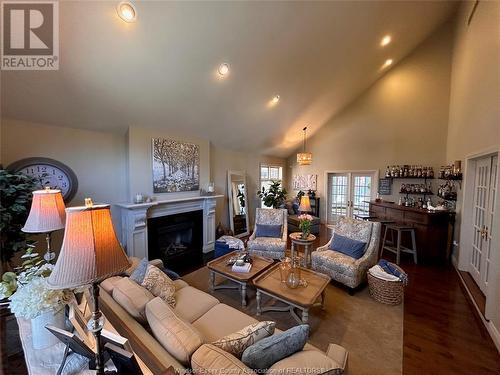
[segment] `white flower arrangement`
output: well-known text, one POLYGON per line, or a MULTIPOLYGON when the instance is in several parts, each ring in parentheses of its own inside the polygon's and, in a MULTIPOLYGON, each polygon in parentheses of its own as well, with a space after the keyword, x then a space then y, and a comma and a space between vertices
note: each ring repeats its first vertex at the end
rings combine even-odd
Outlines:
POLYGON ((46 278, 42 276, 35 276, 28 283, 18 287, 17 291, 10 297, 10 308, 16 317, 21 317, 27 319, 33 319, 45 312, 51 311, 55 313, 61 310, 71 300, 73 295, 70 290, 54 290, 49 288, 46 278))

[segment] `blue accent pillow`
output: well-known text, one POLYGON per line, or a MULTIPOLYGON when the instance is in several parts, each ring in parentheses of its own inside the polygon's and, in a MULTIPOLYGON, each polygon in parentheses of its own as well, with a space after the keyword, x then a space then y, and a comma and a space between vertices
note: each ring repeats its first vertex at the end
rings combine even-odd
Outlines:
POLYGON ((256 237, 268 237, 277 238, 281 237, 281 235, 282 225, 278 224, 279 225, 263 224, 256 224, 256 237))
POLYGON ((257 371, 263 371, 269 368, 277 362, 297 352, 302 350, 307 341, 309 333, 309 325, 304 324, 292 328, 282 333, 278 333, 266 338, 260 340, 246 349, 243 353, 241 361, 249 367, 257 371))
POLYGON ((329 249, 336 251, 349 256, 355 259, 358 259, 362 257, 365 251, 366 247, 366 243, 343 236, 339 234, 334 234, 332 242, 330 244, 329 249))
POLYGON ((140 262, 136 269, 132 272, 129 278, 134 281, 140 285, 143 281, 146 273, 149 262, 146 258, 143 258, 140 262))

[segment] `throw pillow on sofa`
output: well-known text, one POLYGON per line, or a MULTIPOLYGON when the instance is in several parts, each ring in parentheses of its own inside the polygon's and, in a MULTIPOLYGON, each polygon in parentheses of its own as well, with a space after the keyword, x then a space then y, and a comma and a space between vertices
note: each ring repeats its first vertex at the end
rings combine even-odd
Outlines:
POLYGON ((249 347, 244 351, 241 359, 244 364, 257 371, 263 371, 269 368, 277 362, 303 349, 307 341, 309 330, 309 326, 304 324, 292 328, 282 333, 265 338, 259 341, 255 344, 249 347))
POLYGON ((273 335, 275 328, 275 322, 269 321, 264 321, 252 324, 236 332, 226 336, 212 343, 213 345, 222 349, 238 358, 242 358, 241 357, 246 348, 267 337, 273 335))
POLYGON ((194 326, 177 316, 167 303, 157 296, 147 304, 145 310, 147 320, 153 334, 163 347, 180 362, 184 365, 189 366, 190 360, 192 355, 203 343, 203 339, 201 335, 194 326))
POLYGON ((144 287, 156 297, 159 297, 169 304, 170 307, 174 308, 176 303, 174 295, 176 291, 175 285, 173 281, 163 272, 156 266, 148 265, 144 278, 141 284, 144 287))
POLYGON ((134 318, 141 323, 146 323, 145 307, 148 302, 152 300, 155 297, 147 290, 125 276, 119 280, 114 286, 112 292, 112 296, 115 301, 134 318))
POLYGON ((328 249, 336 251, 349 256, 355 259, 360 259, 364 254, 366 247, 366 242, 359 241, 339 234, 334 234, 332 241, 328 249))
POLYGON ((134 269, 130 275, 130 279, 134 281, 140 285, 143 281, 146 274, 147 269, 149 265, 149 261, 145 258, 143 258, 135 269, 134 269))

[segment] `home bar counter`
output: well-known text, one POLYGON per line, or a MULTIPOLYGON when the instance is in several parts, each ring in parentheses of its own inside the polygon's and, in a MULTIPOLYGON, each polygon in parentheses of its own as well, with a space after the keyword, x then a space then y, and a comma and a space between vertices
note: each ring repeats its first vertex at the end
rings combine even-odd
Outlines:
MULTIPOLYGON (((401 206, 391 202, 381 201, 370 201, 369 206, 370 216, 375 216, 377 220, 392 221, 396 224, 413 227, 415 231, 417 247, 418 261, 424 263, 440 263, 447 262, 450 258, 451 251, 452 247, 455 213, 450 211, 430 211, 423 209, 412 207, 401 206)), ((403 245, 408 246, 407 239, 403 237, 403 245)), ((384 233, 381 234, 381 241, 382 241, 384 233)))

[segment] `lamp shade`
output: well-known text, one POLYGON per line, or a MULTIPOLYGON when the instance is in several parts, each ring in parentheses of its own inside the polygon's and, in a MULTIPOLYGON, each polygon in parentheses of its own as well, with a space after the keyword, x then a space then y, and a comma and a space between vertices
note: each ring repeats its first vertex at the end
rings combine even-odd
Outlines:
POLYGON ((33 197, 30 211, 26 222, 22 230, 23 232, 30 233, 47 233, 64 228, 66 215, 65 212, 65 206, 62 195, 60 190, 45 189, 43 190, 38 190, 33 192, 33 197))
POLYGON ((87 207, 74 207, 66 209, 66 227, 62 247, 56 264, 48 280, 49 286, 54 289, 63 288, 73 288, 93 283, 97 283, 111 276, 122 272, 130 266, 128 259, 116 236, 112 222, 109 205, 94 205, 87 207))
POLYGON ((308 195, 303 195, 300 202, 299 209, 300 212, 311 212, 311 210, 310 199, 308 195))

